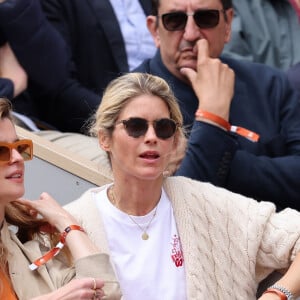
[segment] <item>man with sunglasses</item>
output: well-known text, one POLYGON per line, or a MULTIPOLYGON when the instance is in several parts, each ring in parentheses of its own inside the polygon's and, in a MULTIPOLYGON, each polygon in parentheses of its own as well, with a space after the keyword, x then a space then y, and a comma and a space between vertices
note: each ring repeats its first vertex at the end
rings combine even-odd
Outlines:
POLYGON ((285 74, 269 67, 244 61, 238 61, 221 55, 224 45, 230 40, 233 11, 231 0, 152 0, 153 12, 147 19, 147 26, 155 41, 158 50, 155 56, 138 67, 135 71, 150 73, 164 78, 171 86, 179 102, 185 125, 190 127, 187 152, 176 174, 210 182, 214 184, 259 200, 268 200, 274 202, 278 208, 291 207, 300 210, 300 187, 299 183, 300 173, 300 109, 296 93, 291 87, 285 74))

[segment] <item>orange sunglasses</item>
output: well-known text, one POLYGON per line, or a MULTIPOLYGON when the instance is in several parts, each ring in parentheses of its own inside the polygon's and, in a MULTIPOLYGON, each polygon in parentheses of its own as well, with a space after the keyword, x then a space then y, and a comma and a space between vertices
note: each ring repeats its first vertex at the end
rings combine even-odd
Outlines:
POLYGON ((24 160, 24 161, 31 160, 33 157, 33 145, 32 140, 27 139, 23 139, 12 143, 0 142, 0 162, 1 164, 10 162, 12 158, 12 150, 15 149, 21 155, 24 160))

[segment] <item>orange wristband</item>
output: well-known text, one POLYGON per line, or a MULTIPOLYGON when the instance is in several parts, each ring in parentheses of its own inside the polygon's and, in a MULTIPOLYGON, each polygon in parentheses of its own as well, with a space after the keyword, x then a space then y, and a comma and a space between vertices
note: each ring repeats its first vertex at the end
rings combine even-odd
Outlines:
POLYGON ((256 133, 245 128, 237 126, 232 126, 229 122, 222 118, 212 113, 198 109, 195 114, 196 117, 199 117, 212 121, 217 124, 225 130, 237 133, 237 134, 246 138, 253 142, 257 142, 260 138, 259 134, 256 133))
POLYGON ((29 267, 31 270, 35 270, 36 269, 50 260, 60 252, 63 247, 64 247, 67 234, 72 230, 78 230, 84 232, 85 232, 83 228, 81 226, 77 225, 71 225, 67 227, 66 226, 65 230, 61 233, 60 240, 56 245, 55 247, 54 247, 46 253, 41 257, 36 260, 31 264, 30 263, 29 267))
POLYGON ((83 228, 81 226, 77 225, 71 225, 67 227, 66 227, 64 231, 61 234, 60 242, 64 244, 65 244, 66 237, 68 233, 72 230, 78 230, 84 232, 85 232, 83 228))
POLYGON ((229 122, 222 118, 214 114, 207 111, 204 111, 200 109, 198 109, 195 114, 196 117, 201 117, 201 118, 209 120, 217 124, 221 127, 227 131, 230 131, 231 126, 229 122))
POLYGON ((278 295, 280 298, 280 300, 288 300, 287 296, 282 292, 281 291, 276 289, 269 288, 262 294, 268 293, 272 293, 278 295))
POLYGON ((236 126, 231 126, 230 132, 235 132, 240 135, 254 142, 256 142, 258 141, 260 136, 256 133, 245 128, 236 126))

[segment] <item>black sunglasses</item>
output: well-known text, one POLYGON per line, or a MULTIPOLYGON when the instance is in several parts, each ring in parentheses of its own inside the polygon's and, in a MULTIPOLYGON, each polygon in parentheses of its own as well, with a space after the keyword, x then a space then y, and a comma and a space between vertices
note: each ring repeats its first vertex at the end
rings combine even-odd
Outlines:
POLYGON ((23 157, 24 161, 31 160, 33 157, 33 145, 32 141, 27 139, 22 139, 24 140, 20 140, 13 143, 0 142, 0 164, 7 163, 11 161, 12 159, 12 150, 14 149, 23 157))
POLYGON ((143 118, 133 117, 126 120, 122 120, 116 123, 117 124, 118 124, 122 123, 128 135, 132 137, 137 138, 146 134, 147 131, 150 123, 154 124, 153 125, 156 136, 161 139, 167 139, 173 136, 175 133, 178 125, 177 124, 174 120, 167 118, 158 119, 151 122, 143 118))
POLYGON ((205 10, 197 10, 192 13, 181 12, 181 11, 162 14, 160 17, 162 18, 162 22, 166 30, 171 31, 177 31, 184 30, 187 22, 188 16, 193 16, 195 22, 198 27, 203 29, 212 28, 216 27, 219 23, 220 16, 220 12, 226 13, 224 10, 209 9, 205 10))

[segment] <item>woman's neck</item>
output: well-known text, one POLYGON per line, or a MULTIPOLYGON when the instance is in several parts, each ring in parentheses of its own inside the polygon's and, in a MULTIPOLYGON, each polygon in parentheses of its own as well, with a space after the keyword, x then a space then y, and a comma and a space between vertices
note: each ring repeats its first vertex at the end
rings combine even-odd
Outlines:
POLYGON ((121 185, 116 182, 111 187, 108 192, 108 196, 113 205, 122 211, 130 215, 140 216, 148 214, 152 210, 155 208, 161 197, 162 185, 155 185, 155 186, 147 184, 145 186, 141 185, 134 186, 126 185, 121 185))

